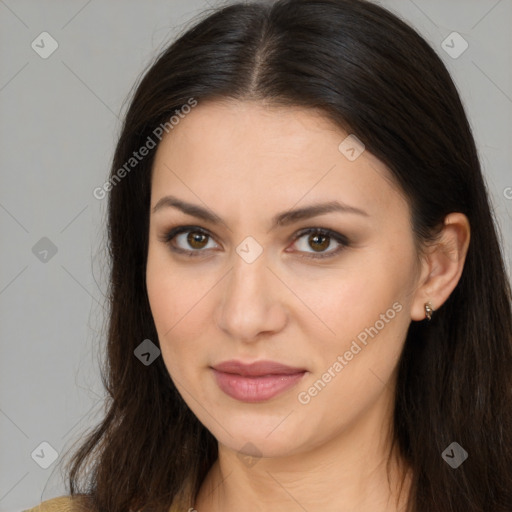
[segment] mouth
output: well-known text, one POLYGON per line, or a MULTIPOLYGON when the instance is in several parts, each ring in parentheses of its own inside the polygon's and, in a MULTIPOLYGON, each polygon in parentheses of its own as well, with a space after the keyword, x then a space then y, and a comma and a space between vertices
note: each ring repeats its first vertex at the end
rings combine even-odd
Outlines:
POLYGON ((271 361, 258 361, 250 364, 246 364, 233 360, 218 364, 211 368, 215 377, 217 384, 222 391, 230 397, 243 402, 262 402, 280 394, 298 384, 307 372, 304 368, 292 367, 271 361))

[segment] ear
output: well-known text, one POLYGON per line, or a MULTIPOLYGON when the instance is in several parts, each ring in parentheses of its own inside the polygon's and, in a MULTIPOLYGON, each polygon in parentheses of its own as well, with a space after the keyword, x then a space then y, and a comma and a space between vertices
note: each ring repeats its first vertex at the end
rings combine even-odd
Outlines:
POLYGON ((456 286, 462 273, 470 239, 470 227, 468 219, 464 214, 457 212, 445 216, 444 225, 438 239, 428 248, 422 262, 420 275, 411 308, 411 320, 419 321, 426 318, 425 303, 430 301, 434 310, 438 310, 448 298, 456 286))

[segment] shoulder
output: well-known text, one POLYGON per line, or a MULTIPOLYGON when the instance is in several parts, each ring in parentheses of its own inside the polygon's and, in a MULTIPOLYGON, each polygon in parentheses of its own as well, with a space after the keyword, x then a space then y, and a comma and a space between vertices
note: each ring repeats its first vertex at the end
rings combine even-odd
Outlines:
MULTIPOLYGON (((24 510, 23 512, 88 512, 92 509, 87 507, 87 496, 61 496, 47 500, 32 508, 24 510)), ((172 507, 168 512, 178 512, 178 508, 172 507)))
POLYGON ((22 512, 86 512, 87 510, 85 497, 77 496, 61 496, 55 498, 49 499, 30 509, 25 510, 22 512))

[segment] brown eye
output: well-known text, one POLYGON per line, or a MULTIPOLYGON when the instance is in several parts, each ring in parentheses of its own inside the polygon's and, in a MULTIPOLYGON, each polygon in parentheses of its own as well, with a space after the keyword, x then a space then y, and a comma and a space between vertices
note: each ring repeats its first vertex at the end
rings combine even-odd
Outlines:
POLYGON ((350 245, 348 239, 342 234, 323 228, 309 228, 298 233, 295 239, 295 246, 299 249, 300 257, 321 259, 319 258, 328 258, 336 255, 341 251, 350 245), (327 250, 333 243, 338 245, 332 250, 327 250))
POLYGON ((163 242, 169 245, 171 250, 175 252, 185 254, 189 256, 200 256, 204 253, 207 253, 209 248, 215 248, 216 244, 212 247, 208 247, 209 242, 214 243, 211 235, 207 232, 195 226, 179 226, 179 227, 172 229, 160 238, 163 242))
POLYGON ((311 234, 308 238, 308 244, 316 251, 323 251, 329 247, 330 241, 330 237, 326 235, 320 234, 311 234))
POLYGON ((187 237, 187 242, 190 246, 191 247, 195 249, 202 249, 206 245, 208 237, 206 234, 199 232, 190 231, 187 237))
MULTIPOLYGON (((350 245, 349 241, 344 235, 328 229, 322 228, 308 228, 296 234, 294 245, 298 246, 299 251, 291 251, 299 253, 299 257, 304 258, 316 259, 333 257, 350 245), (333 250, 327 250, 332 244, 336 244, 333 250)), ((180 253, 191 257, 205 255, 209 253, 208 249, 217 248, 218 246, 214 241, 212 236, 207 231, 195 226, 180 226, 170 230, 160 238, 164 243, 168 244, 173 252, 180 253), (210 242, 215 245, 212 247, 207 247, 210 242)))

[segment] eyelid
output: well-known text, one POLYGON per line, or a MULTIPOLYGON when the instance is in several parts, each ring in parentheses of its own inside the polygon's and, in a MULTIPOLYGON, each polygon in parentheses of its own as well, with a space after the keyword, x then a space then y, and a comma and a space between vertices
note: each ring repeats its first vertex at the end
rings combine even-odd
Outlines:
POLYGON ((318 227, 312 227, 305 228, 300 230, 293 235, 293 241, 294 243, 299 239, 308 234, 319 234, 330 237, 340 245, 333 250, 322 252, 297 251, 299 257, 313 259, 326 259, 334 257, 350 245, 348 238, 344 235, 328 228, 318 227))
POLYGON ((196 225, 180 225, 165 231, 162 235, 157 237, 160 241, 169 245, 172 251, 177 253, 186 254, 190 256, 198 256, 202 253, 207 251, 201 250, 188 250, 175 247, 171 245, 171 241, 179 235, 185 233, 191 232, 195 232, 203 234, 214 240, 215 238, 210 232, 210 231, 206 229, 196 225))
MULTIPOLYGON (((301 258, 318 259, 327 259, 336 255, 350 245, 348 238, 344 235, 328 228, 311 226, 306 228, 301 229, 293 234, 290 240, 294 243, 299 239, 308 234, 318 234, 330 237, 339 244, 339 247, 333 250, 318 253, 305 251, 296 251, 301 258)), ((180 225, 168 230, 157 238, 162 242, 168 244, 173 252, 186 255, 192 257, 199 257, 208 251, 203 249, 191 250, 182 249, 171 245, 171 241, 179 235, 184 233, 195 232, 205 235, 215 242, 215 238, 208 229, 195 225, 180 225)))

